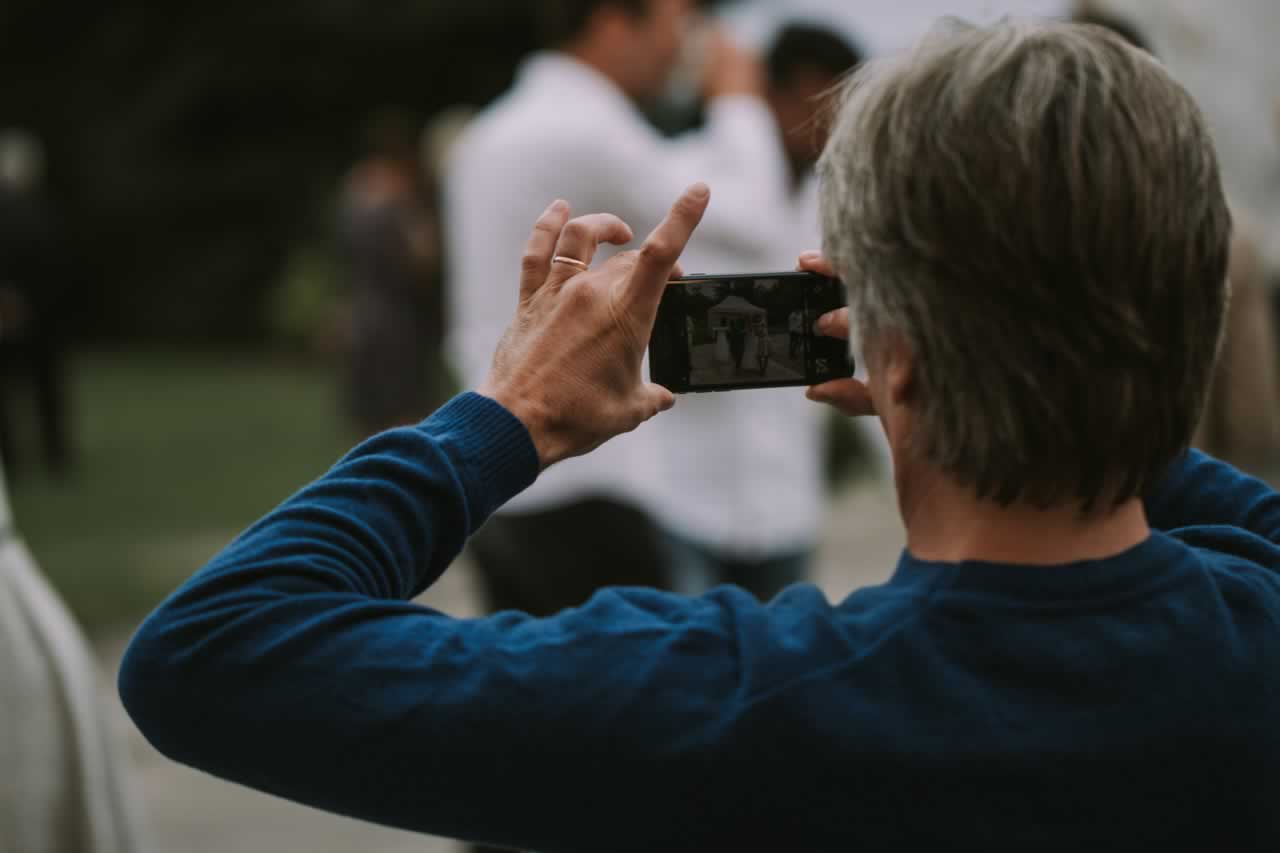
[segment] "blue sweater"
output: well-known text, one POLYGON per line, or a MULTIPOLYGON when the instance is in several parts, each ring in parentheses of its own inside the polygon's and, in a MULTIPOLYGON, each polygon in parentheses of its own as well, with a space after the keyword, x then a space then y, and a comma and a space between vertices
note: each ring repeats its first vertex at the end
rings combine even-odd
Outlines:
POLYGON ((421 425, 375 436, 239 537, 146 619, 125 656, 119 685, 126 707, 153 745, 174 759, 255 788, 335 812, 405 828, 544 851, 1025 849, 1280 850, 1280 495, 1201 453, 1189 453, 1147 503, 1153 536, 1118 557, 1060 567, 928 563, 904 554, 891 580, 831 606, 814 586, 796 585, 767 606, 728 586, 694 599, 642 589, 606 589, 583 606, 543 620, 512 612, 464 621, 405 601, 433 583, 488 514, 536 478, 536 453, 521 423, 494 402, 464 394, 421 425))

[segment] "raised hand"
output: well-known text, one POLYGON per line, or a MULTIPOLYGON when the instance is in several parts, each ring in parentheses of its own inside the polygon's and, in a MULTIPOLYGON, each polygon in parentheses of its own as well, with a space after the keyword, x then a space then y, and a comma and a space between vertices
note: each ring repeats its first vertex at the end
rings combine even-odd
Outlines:
POLYGON ((655 321, 659 302, 679 258, 709 203, 709 188, 699 182, 686 190, 639 250, 617 254, 597 270, 588 267, 600 243, 625 244, 632 239, 631 229, 617 217, 601 213, 570 219, 569 205, 557 200, 538 219, 522 260, 519 308, 498 348, 490 373, 478 392, 497 400, 522 421, 530 431, 543 468, 565 458, 586 453, 616 435, 627 432, 674 404, 674 396, 666 388, 643 381, 641 364, 655 321))

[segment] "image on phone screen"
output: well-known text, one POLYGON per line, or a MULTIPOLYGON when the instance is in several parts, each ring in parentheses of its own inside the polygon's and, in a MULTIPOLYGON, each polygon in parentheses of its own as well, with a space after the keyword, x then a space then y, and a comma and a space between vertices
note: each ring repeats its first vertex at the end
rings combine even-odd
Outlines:
POLYGON ((650 379, 677 393, 810 385, 852 375, 853 367, 846 342, 814 333, 814 323, 821 315, 846 304, 843 285, 836 280, 808 273, 768 273, 735 275, 690 276, 671 282, 664 293, 650 346, 650 379))

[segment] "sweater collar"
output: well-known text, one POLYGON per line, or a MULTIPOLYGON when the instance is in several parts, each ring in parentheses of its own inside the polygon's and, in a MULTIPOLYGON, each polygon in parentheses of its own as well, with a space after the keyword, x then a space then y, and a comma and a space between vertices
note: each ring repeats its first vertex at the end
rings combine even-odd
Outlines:
POLYGON ((889 586, 922 590, 1002 596, 1024 599, 1045 599, 1091 597, 1129 592, 1167 578, 1185 554, 1185 546, 1161 532, 1153 530, 1146 540, 1118 554, 1102 559, 1080 561, 1055 565, 1028 565, 971 561, 951 563, 919 560, 904 549, 889 586))

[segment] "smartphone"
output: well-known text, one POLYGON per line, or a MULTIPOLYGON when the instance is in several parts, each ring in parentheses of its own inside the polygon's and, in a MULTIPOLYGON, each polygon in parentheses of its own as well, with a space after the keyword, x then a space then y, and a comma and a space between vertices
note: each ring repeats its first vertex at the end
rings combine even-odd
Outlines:
POLYGON ((670 281, 661 301, 649 349, 650 379, 676 393, 688 393, 812 385, 853 375, 854 366, 846 341, 817 334, 813 327, 819 316, 848 304, 841 281, 807 272, 721 275, 690 275, 670 281))

